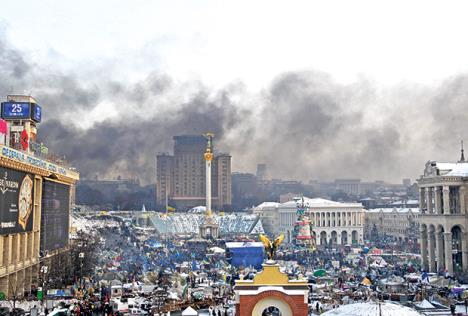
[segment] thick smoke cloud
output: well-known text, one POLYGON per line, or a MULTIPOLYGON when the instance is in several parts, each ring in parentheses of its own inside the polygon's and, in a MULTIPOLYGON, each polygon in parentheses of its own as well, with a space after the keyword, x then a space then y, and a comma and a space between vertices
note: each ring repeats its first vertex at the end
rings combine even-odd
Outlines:
MULTIPOLYGON (((80 73, 65 72, 58 67, 34 64, 25 53, 13 48, 0 32, 0 94, 31 92, 44 108, 44 121, 39 128, 39 138, 53 151, 65 155, 84 177, 114 178, 120 175, 125 178, 139 178, 144 183, 155 183, 155 157, 157 152, 171 152, 173 135, 199 134, 209 131, 215 132, 217 149, 233 154, 233 170, 254 172, 256 163, 267 163, 271 177, 305 180, 313 179, 326 180, 348 177, 397 181, 404 177, 415 177, 421 173, 424 163, 429 159, 455 161, 459 156, 459 141, 468 135, 467 108, 468 74, 460 74, 446 80, 439 85, 423 86, 407 83, 391 88, 382 89, 372 81, 362 78, 351 84, 340 84, 327 74, 312 71, 284 73, 273 79, 270 87, 254 96, 239 82, 218 90, 209 89, 200 82, 177 82, 167 75, 150 70, 145 79, 135 83, 112 81, 106 74, 96 73, 95 77, 84 79, 80 73)), ((93 69, 86 69, 88 75, 93 69)))

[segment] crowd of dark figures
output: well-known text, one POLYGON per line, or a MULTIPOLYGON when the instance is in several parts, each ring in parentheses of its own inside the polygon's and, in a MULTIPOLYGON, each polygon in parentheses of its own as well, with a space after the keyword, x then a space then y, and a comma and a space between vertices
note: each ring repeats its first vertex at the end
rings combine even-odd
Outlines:
MULTIPOLYGON (((93 234, 85 235, 90 240, 96 240, 96 246, 89 255, 92 267, 68 286, 69 297, 56 298, 46 297, 45 300, 54 301, 56 306, 50 306, 43 301, 29 310, 0 308, 0 315, 53 315, 63 313, 77 315, 115 315, 132 314, 131 310, 122 312, 115 302, 111 288, 113 283, 122 285, 121 298, 140 299, 135 314, 150 315, 174 315, 188 306, 204 311, 205 315, 224 316, 233 315, 234 289, 235 279, 253 279, 257 271, 251 267, 232 267, 224 255, 210 253, 209 248, 216 246, 224 249, 224 241, 192 242, 183 239, 155 238, 142 238, 143 233, 123 222, 116 226, 96 228, 93 234), (139 284, 148 283, 154 284, 152 291, 144 292, 137 290, 139 284), (197 291, 203 283, 211 289, 210 295, 204 295, 197 291), (179 292, 176 300, 171 300, 167 293, 179 292), (176 281, 174 275, 181 276, 176 281)), ((421 270, 417 255, 400 254, 391 243, 379 244, 382 255, 374 257, 369 251, 373 245, 367 247, 335 246, 315 249, 284 244, 277 253, 276 260, 291 278, 307 277, 310 287, 309 301, 311 313, 319 314, 325 310, 334 308, 347 303, 343 298, 350 297, 355 302, 379 299, 392 299, 394 295, 404 293, 407 300, 437 299, 449 305, 466 304, 462 292, 455 292, 449 288, 458 280, 442 270, 438 275, 448 281, 442 286, 431 286, 424 281, 428 274, 421 270), (380 281, 395 278, 405 280, 404 285, 397 294, 395 289, 388 288, 380 281), (419 278, 405 279, 409 275, 420 275, 419 278), (315 275, 318 270, 324 270, 323 275, 315 275), (379 260, 386 261, 383 266, 379 260)), ((276 310, 268 311, 264 315, 275 315, 276 310)))

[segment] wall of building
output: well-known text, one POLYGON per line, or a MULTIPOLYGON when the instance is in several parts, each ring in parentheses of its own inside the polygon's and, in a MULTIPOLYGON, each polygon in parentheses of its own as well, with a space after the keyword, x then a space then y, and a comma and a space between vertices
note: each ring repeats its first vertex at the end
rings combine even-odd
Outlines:
MULTIPOLYGON (((309 205, 306 210, 306 214, 312 222, 313 230, 316 239, 317 245, 338 245, 363 242, 364 232, 364 211, 361 204, 353 203, 342 203, 330 201, 322 199, 311 199, 305 198, 305 203, 309 205)), ((296 212, 297 208, 294 201, 283 203, 264 203, 254 208, 253 212, 261 217, 265 231, 275 235, 280 233, 284 233, 286 242, 292 242, 294 228, 297 218, 296 212)))
MULTIPOLYGON (((40 268, 43 263, 41 256, 41 223, 43 184, 45 179, 51 175, 50 171, 27 164, 0 157, 0 166, 9 170, 15 170, 25 172, 33 175, 33 182, 34 186, 32 212, 32 228, 30 231, 6 233, 0 234, 0 292, 3 292, 7 298, 22 297, 25 292, 29 292, 40 285, 40 268)), ((58 175, 53 175, 65 183, 73 185, 78 178, 72 179, 58 175)), ((70 210, 70 205, 68 205, 68 213, 70 210)), ((70 195, 73 194, 71 190, 70 195)))
POLYGON ((419 236, 415 235, 413 230, 419 231, 419 225, 418 221, 419 213, 419 209, 415 208, 385 208, 381 209, 373 209, 365 211, 365 235, 369 236, 374 226, 379 234, 385 234, 401 240, 408 240, 419 236))

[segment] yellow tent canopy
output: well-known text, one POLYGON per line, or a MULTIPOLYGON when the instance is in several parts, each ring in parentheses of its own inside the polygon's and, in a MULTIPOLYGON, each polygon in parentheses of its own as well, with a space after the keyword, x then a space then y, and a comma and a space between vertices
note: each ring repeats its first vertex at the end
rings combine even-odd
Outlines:
POLYGON ((372 285, 372 282, 366 277, 362 280, 361 284, 364 285, 368 286, 372 285))

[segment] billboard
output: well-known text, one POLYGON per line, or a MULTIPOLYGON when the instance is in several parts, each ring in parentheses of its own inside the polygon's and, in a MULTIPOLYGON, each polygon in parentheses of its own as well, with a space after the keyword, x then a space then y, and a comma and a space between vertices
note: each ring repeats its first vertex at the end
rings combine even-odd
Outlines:
POLYGON ((37 104, 32 104, 32 119, 37 122, 41 122, 42 115, 42 111, 41 107, 37 104))
POLYGON ((0 235, 2 235, 32 231, 33 223, 34 187, 34 175, 2 167, 0 167, 0 235))
POLYGON ((27 102, 3 102, 2 105, 2 118, 7 119, 29 119, 30 117, 30 112, 31 104, 27 102))
POLYGON ((41 250, 53 250, 61 248, 68 245, 70 216, 69 212, 70 206, 70 199, 69 197, 70 187, 67 185, 47 180, 43 180, 42 201, 41 226, 41 250))
POLYGON ((226 257, 228 262, 232 265, 238 268, 243 267, 253 267, 261 270, 264 256, 264 245, 260 242, 226 242, 226 257))

